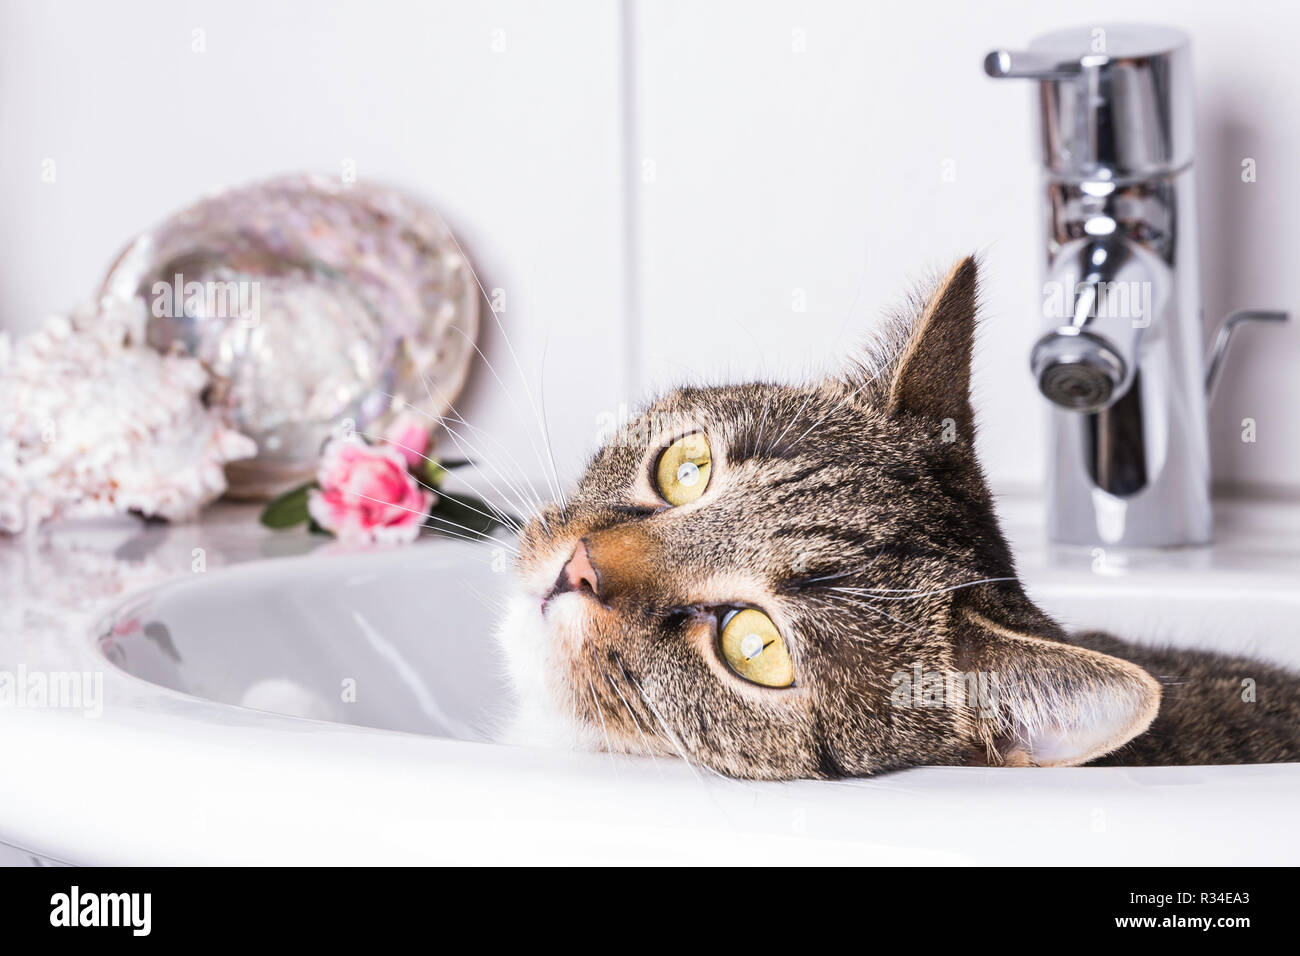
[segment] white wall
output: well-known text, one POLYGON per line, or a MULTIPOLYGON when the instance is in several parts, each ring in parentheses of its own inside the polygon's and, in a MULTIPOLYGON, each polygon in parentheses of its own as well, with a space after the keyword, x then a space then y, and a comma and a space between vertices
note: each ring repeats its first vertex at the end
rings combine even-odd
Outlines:
MULTIPOLYGON (((20 3, 0 0, 0 209, 0 326, 23 329, 91 294, 125 241, 215 186, 239 184, 295 168, 341 175, 344 161, 354 162, 358 178, 396 183, 425 198, 444 214, 474 260, 485 286, 506 290, 504 324, 534 385, 547 350, 548 413, 554 423, 582 421, 581 429, 554 429, 558 458, 575 461, 594 433, 592 407, 611 408, 622 394, 622 222, 619 9, 601 0, 418 3, 227 0, 20 3), (600 357, 584 367, 580 388, 560 388, 566 369, 556 358, 577 348, 600 357), (45 158, 56 161, 54 184, 40 178, 45 158), (203 29, 207 52, 192 51, 194 29, 203 29)), ((501 436, 527 467, 542 473, 528 440, 537 429, 510 356, 488 316, 485 350, 512 392, 505 396, 485 370, 478 369, 463 408, 466 417, 501 436)))
MULTIPOLYGON (((0 1, 0 325, 20 329, 88 294, 123 241, 208 188, 302 167, 335 173, 350 158, 361 175, 409 187, 442 209, 475 258, 486 285, 507 290, 506 327, 531 377, 546 353, 547 406, 558 459, 575 466, 601 415, 649 386, 687 379, 794 373, 838 363, 873 319, 915 277, 973 249, 983 254, 986 309, 976 381, 986 464, 999 486, 1036 484, 1043 472, 1042 407, 1026 367, 1038 325, 1038 192, 1030 84, 987 81, 979 67, 988 48, 1021 45, 1038 32, 1081 22, 1078 4, 1032 2, 879 4, 734 0, 514 3, 247 2, 15 3, 0 1), (207 53, 191 52, 192 29, 206 30, 207 53), (40 181, 44 159, 57 161, 57 182, 40 181)), ((1300 26, 1300 4, 1098 0, 1087 8, 1094 22, 1148 20, 1181 26, 1193 35, 1200 111, 1199 159, 1206 318, 1246 305, 1300 309, 1300 187, 1291 171, 1300 148, 1300 60, 1291 48, 1300 26), (1258 182, 1241 183, 1240 160, 1257 159, 1258 182)), ((1231 358, 1210 421, 1219 482, 1299 489, 1300 321, 1284 329, 1248 329, 1231 358), (1240 442, 1241 418, 1257 419, 1258 443, 1240 442)), ((514 365, 494 329, 486 348, 515 395, 500 395, 490 374, 478 373, 465 414, 504 437, 536 474, 514 365)))
MULTIPOLYGON (((638 187, 644 367, 650 380, 669 380, 688 366, 706 377, 727 365, 741 373, 833 362, 912 279, 972 251, 982 253, 985 309, 975 380, 982 450, 991 476, 1001 486, 1037 484, 1044 470, 1044 409, 1028 369, 1029 350, 1040 326, 1041 193, 1032 117, 1037 94, 1033 83, 985 79, 981 60, 990 48, 1021 46, 1038 33, 1081 24, 1079 4, 1033 2, 876 4, 766 0, 673 1, 637 4, 637 154, 652 162, 653 180, 638 187), (801 295, 807 312, 793 310, 801 295)), ((1300 31, 1300 4, 1102 0, 1086 5, 1093 23, 1156 21, 1180 26, 1192 34, 1200 111, 1198 166, 1207 320, 1245 306, 1300 309, 1300 183, 1293 171, 1300 146, 1300 62, 1291 39, 1300 31), (1258 182, 1242 184, 1239 164, 1246 155, 1258 160, 1258 182)), ((1229 362, 1211 419, 1215 476, 1222 482, 1300 486, 1300 321, 1287 328, 1246 329, 1229 362), (1256 418, 1258 443, 1242 444, 1240 421, 1256 418)))

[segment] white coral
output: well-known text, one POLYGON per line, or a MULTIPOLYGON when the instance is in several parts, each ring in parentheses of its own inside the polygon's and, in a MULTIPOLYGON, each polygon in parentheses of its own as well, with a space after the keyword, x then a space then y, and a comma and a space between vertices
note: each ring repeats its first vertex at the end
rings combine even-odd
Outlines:
POLYGON ((256 454, 255 442, 224 425, 200 400, 209 376, 195 359, 158 353, 148 347, 126 344, 138 340, 139 316, 88 312, 75 317, 53 316, 40 330, 15 340, 0 332, 0 531, 15 533, 36 528, 44 521, 132 512, 173 520, 187 519, 226 490, 224 463, 256 454))

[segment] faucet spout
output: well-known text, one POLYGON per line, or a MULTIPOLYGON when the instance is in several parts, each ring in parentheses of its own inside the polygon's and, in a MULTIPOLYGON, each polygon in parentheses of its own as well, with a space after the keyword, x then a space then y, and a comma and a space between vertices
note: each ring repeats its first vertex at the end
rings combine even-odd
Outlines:
POLYGON ((1144 332, 1165 309, 1169 282, 1169 267, 1141 247, 1120 237, 1071 241, 1058 252, 1049 271, 1044 291, 1044 313, 1052 328, 1035 344, 1030 362, 1041 393, 1064 410, 1098 412, 1122 398, 1133 383, 1139 361, 1138 348, 1144 332))

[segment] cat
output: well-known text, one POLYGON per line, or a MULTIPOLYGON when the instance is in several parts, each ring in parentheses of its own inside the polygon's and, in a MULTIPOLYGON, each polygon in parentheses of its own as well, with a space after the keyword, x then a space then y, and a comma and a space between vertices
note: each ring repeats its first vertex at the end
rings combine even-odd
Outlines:
POLYGON ((805 386, 760 383, 678 390, 655 402, 597 451, 572 495, 536 515, 521 532, 516 587, 499 630, 507 672, 520 703, 507 740, 679 757, 724 775, 753 779, 834 778, 869 775, 926 765, 1038 766, 1248 763, 1300 760, 1300 677, 1264 663, 1200 652, 1143 648, 1097 632, 1070 636, 1025 596, 975 452, 969 373, 977 308, 977 265, 968 257, 893 320, 845 374, 805 386), (1245 676, 1256 681, 1257 700, 1245 703, 1239 689, 1245 676))

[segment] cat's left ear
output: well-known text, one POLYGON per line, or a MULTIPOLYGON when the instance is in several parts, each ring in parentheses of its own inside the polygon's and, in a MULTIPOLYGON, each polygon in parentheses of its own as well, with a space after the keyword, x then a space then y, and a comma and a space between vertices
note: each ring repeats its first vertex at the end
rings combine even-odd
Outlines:
POLYGON ((960 669, 981 676, 979 684, 992 692, 979 702, 978 734, 991 762, 1023 766, 1075 766, 1113 751, 1147 729, 1159 711, 1161 687, 1152 676, 1136 664, 1083 647, 1021 631, 967 608, 959 610, 954 623, 953 646, 960 669))
POLYGON ((920 315, 915 320, 907 344, 894 367, 888 393, 887 410, 889 414, 911 413, 938 420, 952 419, 962 433, 969 435, 973 419, 970 397, 970 373, 977 302, 977 267, 974 257, 967 257, 956 264, 929 297, 920 315))

